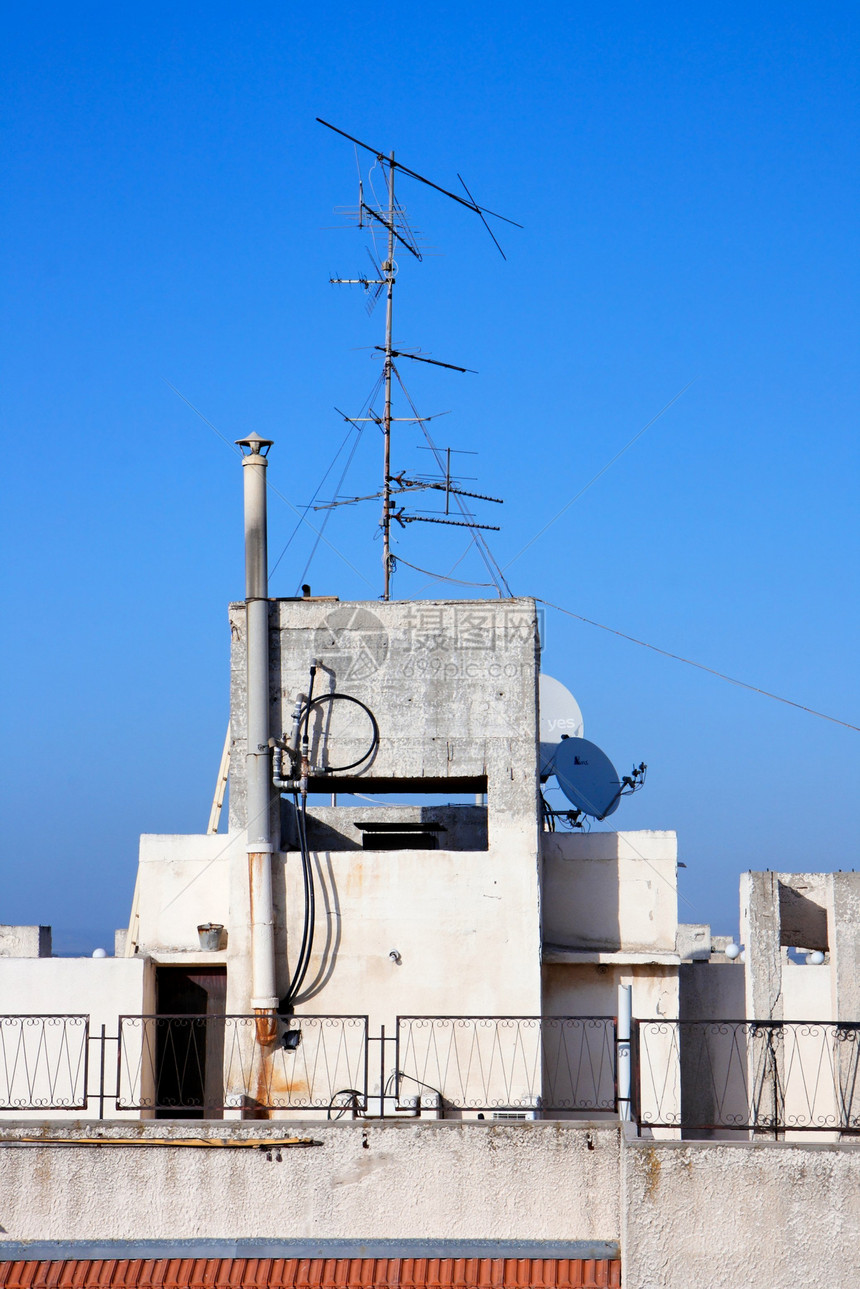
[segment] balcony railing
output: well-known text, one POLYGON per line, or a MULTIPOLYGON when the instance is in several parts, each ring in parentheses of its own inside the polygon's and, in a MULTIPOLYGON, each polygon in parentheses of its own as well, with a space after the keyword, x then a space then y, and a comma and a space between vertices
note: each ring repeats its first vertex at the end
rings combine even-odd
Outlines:
MULTIPOLYGON (((252 1015, 121 1016, 115 1033, 93 1033, 87 1015, 0 1015, 0 1112, 55 1111, 136 1112, 168 1118, 217 1118, 226 1113, 298 1112, 325 1116, 398 1114, 404 1112, 588 1115, 617 1113, 615 1022, 609 1017, 450 1016, 398 1016, 394 1030, 370 1035, 367 1016, 297 1016, 269 1021, 252 1015)), ((634 1021, 632 1039, 632 1116, 640 1128, 672 1129, 687 1137, 706 1134, 743 1138, 799 1132, 860 1136, 860 1022, 683 1021, 659 1019, 634 1021)))
POLYGON ((859 1023, 641 1020, 633 1024, 634 1117, 640 1125, 681 1128, 682 1132, 735 1130, 740 1135, 802 1131, 860 1132, 860 1027, 859 1023))
POLYGON ((606 1017, 548 1017, 482 1016, 433 1017, 401 1016, 397 1018, 397 1054, 398 1088, 401 1096, 426 1090, 440 1094, 442 1105, 472 1112, 496 1109, 595 1112, 613 1112, 616 1104, 614 1019, 606 1017))
POLYGON ((81 1110, 87 1107, 87 1088, 89 1017, 85 1015, 0 1015, 0 1110, 28 1111, 33 1110, 81 1110))
POLYGON ((262 1035, 260 1019, 253 1015, 200 1015, 136 1016, 120 1016, 116 1106, 120 1110, 151 1110, 165 1117, 212 1117, 226 1110, 322 1110, 357 1103, 363 1107, 367 1098, 367 1016, 297 1016, 279 1021, 262 1035))

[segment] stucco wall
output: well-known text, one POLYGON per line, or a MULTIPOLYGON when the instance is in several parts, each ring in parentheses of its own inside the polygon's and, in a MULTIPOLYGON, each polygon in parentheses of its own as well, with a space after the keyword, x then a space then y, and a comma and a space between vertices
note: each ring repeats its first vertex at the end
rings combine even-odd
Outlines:
POLYGON ((381 1239, 622 1240, 623 1284, 631 1289, 745 1289, 753 1284, 775 1289, 797 1285, 856 1289, 856 1233, 860 1226, 860 1147, 852 1145, 623 1141, 615 1124, 358 1122, 327 1124, 0 1124, 0 1244, 55 1240, 247 1238, 381 1239), (197 1137, 275 1141, 286 1134, 310 1137, 317 1145, 273 1151, 173 1145, 68 1145, 86 1132, 157 1139, 197 1137), (23 1144, 21 1139, 41 1132, 57 1140, 23 1144))
POLYGON ((543 937, 546 944, 585 949, 675 952, 677 919, 677 836, 672 832, 644 831, 541 834, 543 911, 543 937))
POLYGON ((860 1227, 860 1147, 842 1145, 766 1143, 684 1143, 639 1141, 626 1143, 622 1153, 625 1218, 622 1234, 623 1284, 630 1289, 742 1289, 756 1284, 766 1289, 786 1289, 794 1285, 838 1289, 855 1289, 858 1283, 857 1232, 860 1227))
POLYGON ((545 964, 542 969, 543 985, 543 1015, 616 1016, 618 1011, 618 989, 620 985, 632 985, 632 1005, 634 1018, 673 1018, 678 1016, 678 968, 653 964, 625 965, 621 964, 545 964))
POLYGON ((679 969, 680 1015, 683 1020, 719 1021, 724 1020, 743 1020, 745 1013, 745 966, 738 962, 695 962, 681 964, 679 969))
POLYGON ((247 864, 245 834, 167 835, 143 834, 140 839, 137 897, 138 918, 130 929, 132 942, 143 953, 155 950, 199 951, 198 924, 220 921, 230 932, 231 864, 247 864))
MULTIPOLYGON (((317 889, 314 951, 297 1010, 312 1014, 371 1014, 371 1026, 393 1026, 396 1014, 540 1014, 539 854, 537 752, 538 640, 533 600, 491 602, 351 603, 273 600, 270 605, 270 720, 273 733, 289 728, 295 697, 308 689, 310 662, 318 662, 314 693, 347 693, 370 707, 379 725, 379 745, 371 762, 360 770, 362 791, 390 790, 390 780, 441 785, 458 779, 487 785, 487 807, 463 806, 459 817, 441 811, 440 850, 366 851, 351 820, 401 821, 405 812, 369 802, 359 810, 316 806, 312 850, 317 889)), ((233 831, 228 837, 149 837, 142 839, 137 918, 129 941, 152 953, 197 950, 197 923, 216 920, 227 927, 227 1012, 250 1011, 249 878, 244 843, 246 676, 244 604, 231 608, 232 651, 230 808, 233 831)), ((300 855, 288 849, 272 857, 279 997, 286 995, 302 941, 304 912, 300 855)), ((328 726, 316 712, 310 732, 313 763, 347 762, 366 748, 350 723, 358 710, 347 706, 347 726, 328 726)))
MULTIPOLYGON (((136 1124, 133 1131, 150 1137, 243 1135, 249 1138, 307 1135, 319 1144, 303 1149, 283 1149, 281 1163, 256 1149, 40 1145, 7 1148, 1 1141, 12 1134, 0 1125, 0 1241, 65 1239, 233 1237, 420 1238, 618 1239, 618 1128, 592 1125, 393 1122, 314 1124, 235 1124, 136 1124)), ((74 1125, 47 1125, 52 1135, 76 1136, 74 1125)), ((105 1134, 131 1131, 104 1124, 105 1134)))

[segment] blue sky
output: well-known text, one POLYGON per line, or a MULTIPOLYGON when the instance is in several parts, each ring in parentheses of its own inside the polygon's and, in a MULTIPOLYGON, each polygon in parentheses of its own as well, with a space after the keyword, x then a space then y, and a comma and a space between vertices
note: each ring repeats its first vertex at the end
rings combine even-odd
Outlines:
MULTIPOLYGON (((334 208, 356 200, 352 147, 315 123, 318 114, 452 188, 460 171, 479 200, 525 225, 497 225, 507 263, 470 214, 406 179, 399 193, 434 254, 419 265, 401 256, 396 340, 479 372, 460 376, 416 365, 403 373, 422 412, 452 411, 438 426, 438 441, 472 451, 478 491, 506 498, 493 551, 503 566, 682 389, 693 385, 506 573, 513 587, 860 726, 857 668, 858 14, 849 4, 679 6, 476 3, 465 5, 202 6, 20 5, 6 16, 3 47, 3 334, 5 709, 2 922, 51 922, 61 950, 88 952, 128 920, 139 832, 201 831, 206 824, 228 712, 226 603, 242 596, 241 474, 229 449, 164 383, 172 382, 230 441, 253 429, 274 440, 270 479, 297 506, 309 501, 346 430, 334 407, 358 413, 379 371, 367 347, 380 342, 381 309, 368 319, 360 297, 327 282, 368 266, 360 233, 335 230, 334 208)), ((549 611, 544 666, 576 692, 590 736, 621 768, 648 761, 648 785, 612 819, 618 826, 678 829, 683 917, 737 931, 737 875, 743 868, 831 869, 856 867, 858 734, 735 687, 549 611)), ((338 511, 325 533, 362 575, 322 546, 308 576, 316 592, 363 598, 380 592, 376 509, 338 511)), ((447 572, 468 547, 464 534, 413 524, 397 549, 420 567, 447 572)), ((272 593, 294 594, 314 538, 300 533, 277 568, 272 593)), ((379 474, 378 441, 365 434, 344 490, 371 491, 379 474)), ((291 510, 273 499, 270 547, 279 555, 295 524, 291 510)), ((395 594, 433 596, 444 588, 400 566, 395 594)), ((394 449, 397 468, 421 468, 416 434, 405 429, 394 449)), ((455 575, 486 581, 473 549, 455 575)))

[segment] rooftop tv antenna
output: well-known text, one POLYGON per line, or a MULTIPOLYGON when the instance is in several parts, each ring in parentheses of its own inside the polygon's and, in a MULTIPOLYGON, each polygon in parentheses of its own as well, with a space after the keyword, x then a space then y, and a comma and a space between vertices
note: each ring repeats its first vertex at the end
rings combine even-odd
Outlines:
MULTIPOLYGON (((384 355, 384 409, 382 415, 345 419, 355 424, 371 420, 379 425, 383 435, 383 479, 380 493, 364 497, 332 501, 331 506, 378 498, 383 502, 380 523, 383 540, 383 600, 390 599, 391 574, 395 561, 391 551, 391 520, 403 525, 414 522, 426 522, 497 531, 494 526, 476 523, 466 510, 462 498, 467 497, 501 504, 500 500, 458 488, 450 470, 450 449, 446 449, 445 474, 440 480, 391 474, 391 426, 398 421, 422 425, 429 418, 392 416, 392 376, 401 381, 393 360, 403 358, 465 373, 470 369, 437 360, 419 353, 395 348, 393 337, 393 303, 397 269, 394 252, 400 246, 420 262, 423 258, 419 245, 395 197, 395 174, 398 170, 478 214, 502 257, 506 257, 487 221, 488 216, 521 228, 520 224, 477 203, 462 177, 458 177, 466 194, 465 198, 444 188, 398 162, 393 151, 385 154, 317 116, 318 122, 373 155, 387 173, 387 206, 379 202, 376 208, 365 200, 363 184, 359 178, 358 227, 380 225, 387 234, 387 256, 380 265, 370 256, 376 277, 331 278, 335 284, 361 285, 371 297, 367 305, 369 313, 384 290, 386 298, 385 345, 374 347, 384 355), (403 493, 427 490, 444 490, 446 497, 445 515, 407 514, 403 506, 397 511, 395 499, 403 493), (462 520, 448 518, 451 497, 456 497, 462 520)), ((442 468, 442 455, 434 449, 438 465, 442 468)))

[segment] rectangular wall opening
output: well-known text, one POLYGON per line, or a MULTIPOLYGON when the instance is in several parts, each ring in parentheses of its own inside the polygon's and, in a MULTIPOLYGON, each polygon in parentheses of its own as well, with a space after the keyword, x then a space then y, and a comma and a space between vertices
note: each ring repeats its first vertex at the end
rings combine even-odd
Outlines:
POLYGON ((156 970, 155 1064, 155 1114, 158 1119, 196 1119, 219 1117, 223 1099, 224 1014, 226 1005, 226 966, 206 967, 159 966, 156 970))

